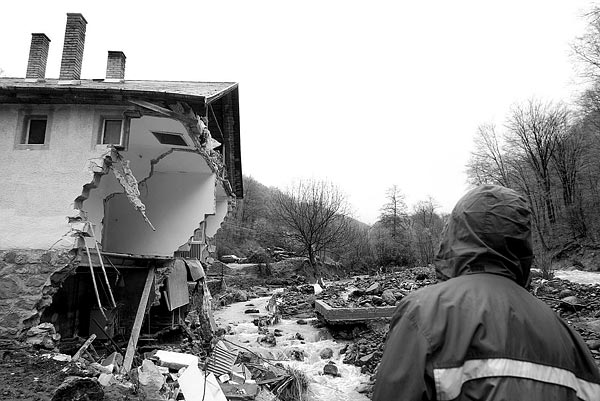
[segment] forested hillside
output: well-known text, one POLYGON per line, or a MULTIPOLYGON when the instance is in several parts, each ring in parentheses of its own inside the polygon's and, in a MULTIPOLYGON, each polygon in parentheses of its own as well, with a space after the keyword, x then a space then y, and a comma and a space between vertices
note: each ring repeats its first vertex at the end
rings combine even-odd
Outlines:
POLYGON ((472 155, 467 167, 470 181, 474 184, 493 183, 513 188, 526 196, 531 206, 533 214, 536 261, 539 267, 548 268, 552 262, 563 260, 567 263, 589 267, 595 266, 595 254, 600 247, 600 46, 600 8, 595 8, 589 15, 588 33, 576 41, 573 47, 575 54, 583 68, 583 78, 592 83, 591 87, 583 93, 575 105, 533 98, 513 106, 501 125, 485 123, 480 126, 476 135, 472 155))
POLYGON ((443 218, 437 211, 437 205, 433 199, 421 200, 410 211, 400 190, 395 184, 389 189, 380 211, 380 219, 371 226, 352 218, 350 205, 347 204, 345 196, 333 185, 327 182, 310 180, 298 183, 287 191, 267 187, 251 177, 244 176, 244 198, 238 202, 234 211, 223 224, 217 235, 217 250, 219 256, 232 254, 241 257, 249 257, 254 254, 267 254, 275 248, 281 248, 307 258, 313 265, 326 262, 339 264, 346 272, 373 272, 380 268, 425 265, 432 263, 443 224, 443 218))

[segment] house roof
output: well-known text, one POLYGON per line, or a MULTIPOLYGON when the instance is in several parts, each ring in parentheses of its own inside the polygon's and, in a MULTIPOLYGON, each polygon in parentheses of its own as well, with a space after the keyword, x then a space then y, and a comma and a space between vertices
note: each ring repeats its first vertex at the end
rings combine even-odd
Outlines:
MULTIPOLYGON (((0 78, 0 103, 17 104, 27 103, 32 104, 105 104, 109 105, 122 104, 130 105, 132 100, 145 100, 153 103, 162 102, 168 104, 179 101, 187 103, 197 114, 206 116, 208 110, 207 105, 212 104, 216 107, 223 101, 232 102, 233 117, 235 121, 232 135, 222 138, 232 150, 232 158, 227 165, 232 186, 237 197, 243 197, 243 184, 241 166, 241 155, 239 125, 238 84, 233 82, 158 81, 150 80, 126 80, 122 82, 107 82, 103 79, 92 80, 62 81, 55 79, 46 79, 41 82, 28 81, 22 78, 0 78)), ((216 122, 218 130, 224 124, 216 122)))
POLYGON ((43 93, 48 91, 70 93, 80 92, 84 93, 111 94, 154 96, 185 99, 198 101, 203 99, 207 104, 236 88, 238 83, 228 82, 210 82, 176 81, 134 80, 127 80, 123 82, 107 82, 103 79, 93 80, 80 80, 75 84, 65 84, 57 79, 46 79, 42 82, 29 82, 22 78, 0 78, 0 92, 11 91, 26 91, 32 93, 43 93))

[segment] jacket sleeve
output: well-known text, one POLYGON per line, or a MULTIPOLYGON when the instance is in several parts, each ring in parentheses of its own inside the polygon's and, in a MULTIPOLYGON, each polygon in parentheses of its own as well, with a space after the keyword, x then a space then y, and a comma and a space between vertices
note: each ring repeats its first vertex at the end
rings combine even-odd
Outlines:
POLYGON ((373 401, 417 401, 435 399, 435 393, 433 379, 426 371, 427 356, 429 352, 429 342, 409 315, 403 312, 401 305, 391 323, 381 363, 378 368, 374 390, 373 401))

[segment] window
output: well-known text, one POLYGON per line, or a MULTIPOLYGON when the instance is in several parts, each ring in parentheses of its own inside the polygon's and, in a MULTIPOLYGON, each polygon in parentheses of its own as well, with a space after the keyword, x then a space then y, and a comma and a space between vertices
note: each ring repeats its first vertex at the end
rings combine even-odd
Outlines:
POLYGON ((50 145, 53 125, 53 106, 41 105, 32 106, 26 105, 19 109, 18 113, 18 117, 14 139, 14 149, 19 150, 48 150, 50 145))
POLYGON ((31 117, 27 119, 27 126, 25 134, 23 140, 22 144, 35 145, 43 145, 46 141, 47 117, 31 117))
POLYGON ((116 149, 121 150, 127 150, 130 133, 131 118, 124 114, 122 110, 102 107, 98 107, 94 115, 93 131, 94 133, 92 145, 93 148, 99 145, 110 145, 116 149))
POLYGON ((103 122, 102 137, 101 144, 112 144, 114 145, 123 146, 123 119, 104 119, 103 122))
POLYGON ((161 144, 167 145, 180 146, 189 146, 187 142, 184 140, 183 135, 178 133, 164 132, 158 132, 152 131, 153 134, 161 144))

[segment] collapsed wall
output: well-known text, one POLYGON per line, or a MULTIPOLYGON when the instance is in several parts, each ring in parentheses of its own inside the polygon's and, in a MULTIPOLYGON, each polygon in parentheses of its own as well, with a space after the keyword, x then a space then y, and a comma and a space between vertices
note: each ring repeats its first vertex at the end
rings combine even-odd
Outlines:
POLYGON ((77 250, 11 250, 9 251, 0 251, 0 311, 0 338, 9 337, 16 337, 26 329, 39 324, 42 311, 52 302, 52 297, 58 290, 63 279, 74 271, 78 265, 80 259, 77 250))

